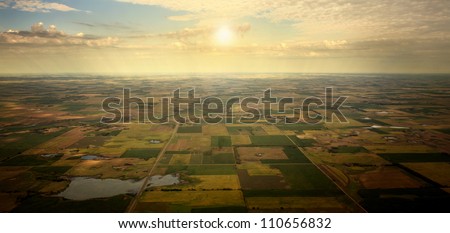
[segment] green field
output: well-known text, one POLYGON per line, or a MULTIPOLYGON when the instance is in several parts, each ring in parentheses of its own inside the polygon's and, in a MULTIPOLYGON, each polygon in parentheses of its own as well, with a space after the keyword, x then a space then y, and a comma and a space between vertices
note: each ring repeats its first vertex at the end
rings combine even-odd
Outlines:
POLYGON ((389 134, 389 133, 378 128, 370 128, 369 130, 373 132, 375 132, 379 134, 389 134))
POLYGON ((3 140, 7 140, 9 138, 14 138, 18 137, 18 140, 13 142, 5 143, 0 144, 0 161, 7 159, 12 157, 36 146, 58 136, 68 131, 71 128, 65 128, 56 132, 45 134, 34 132, 23 134, 16 134, 18 135, 13 134, 4 138, 3 140))
POLYGON ((335 147, 331 149, 330 150, 331 153, 366 153, 369 151, 363 147, 356 146, 338 146, 340 147, 335 147))
POLYGON ((293 145, 292 141, 284 135, 267 135, 263 136, 250 136, 250 139, 252 143, 252 145, 257 146, 278 146, 293 145))
POLYGON ((360 122, 363 123, 367 124, 371 126, 374 125, 385 126, 389 126, 389 124, 379 120, 373 119, 369 118, 371 119, 357 118, 359 119, 355 119, 355 120, 360 122))
POLYGON ((305 130, 321 130, 326 128, 321 124, 310 124, 300 123, 298 124, 277 124, 276 126, 281 130, 286 130, 298 132, 302 132, 305 130))
POLYGON ((317 141, 313 139, 301 139, 293 135, 289 135, 288 137, 299 147, 309 147, 314 146, 315 143, 317 143, 317 141))
POLYGON ((224 147, 228 147, 232 146, 231 137, 229 136, 212 136, 211 139, 211 147, 220 147, 218 148, 224 147))
POLYGON ((235 159, 233 154, 229 153, 221 153, 219 154, 207 155, 203 155, 203 164, 233 164, 235 163, 235 159))
POLYGON ((2 166, 32 166, 45 165, 49 165, 53 163, 54 162, 58 161, 62 154, 55 154, 49 157, 44 157, 40 155, 19 155, 8 160, 4 161, 0 164, 2 166))
POLYGON ((122 154, 121 158, 138 158, 147 160, 151 158, 156 158, 158 155, 160 151, 160 149, 150 149, 146 148, 142 149, 134 148, 135 149, 130 149, 126 150, 126 152, 122 154))
POLYGON ((191 126, 187 126, 179 127, 177 131, 177 133, 202 133, 202 129, 201 125, 195 125, 191 126))
POLYGON ((265 135, 267 134, 262 127, 258 126, 227 126, 228 133, 231 135, 265 135))
POLYGON ((304 190, 311 190, 322 191, 337 190, 336 185, 323 174, 315 165, 311 164, 294 164, 290 165, 272 165, 270 166, 280 170, 285 178, 293 189, 304 190))

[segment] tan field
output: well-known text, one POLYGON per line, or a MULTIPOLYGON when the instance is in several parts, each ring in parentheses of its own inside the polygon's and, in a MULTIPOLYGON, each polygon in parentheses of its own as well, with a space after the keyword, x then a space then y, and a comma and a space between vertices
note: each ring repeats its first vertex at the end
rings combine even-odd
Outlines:
POLYGON ((142 161, 141 159, 127 158, 116 158, 118 159, 98 160, 93 160, 83 161, 78 164, 65 173, 69 176, 81 176, 96 177, 104 179, 109 178, 136 179, 140 179, 144 177, 148 174, 148 170, 154 162, 156 158, 152 158, 147 161, 142 161))
POLYGON ((420 181, 413 178, 398 168, 394 167, 381 167, 374 171, 368 172, 360 176, 359 180, 364 187, 370 189, 375 189, 380 188, 378 189, 401 188, 416 188, 423 187, 425 184, 420 181))
POLYGON ((248 135, 231 135, 232 144, 233 146, 240 145, 247 145, 251 144, 251 141, 248 135))
POLYGON ((282 174, 280 170, 275 168, 271 168, 269 165, 265 164, 257 163, 258 162, 254 162, 250 163, 246 163, 240 164, 237 166, 238 169, 247 170, 249 176, 265 176, 270 175, 281 176, 282 174))
POLYGON ((228 136, 229 134, 225 125, 223 124, 206 124, 208 125, 203 125, 202 128, 203 135, 208 136, 228 136))
POLYGON ((171 165, 176 165, 189 164, 189 163, 191 156, 190 154, 174 154, 171 159, 169 163, 171 165))

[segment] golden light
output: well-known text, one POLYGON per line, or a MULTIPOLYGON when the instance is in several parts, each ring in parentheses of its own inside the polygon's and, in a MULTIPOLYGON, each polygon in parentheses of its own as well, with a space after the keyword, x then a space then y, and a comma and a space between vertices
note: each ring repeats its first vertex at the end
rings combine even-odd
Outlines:
POLYGON ((230 28, 226 26, 221 26, 216 32, 216 38, 217 42, 221 45, 226 45, 231 43, 233 39, 233 32, 230 28))

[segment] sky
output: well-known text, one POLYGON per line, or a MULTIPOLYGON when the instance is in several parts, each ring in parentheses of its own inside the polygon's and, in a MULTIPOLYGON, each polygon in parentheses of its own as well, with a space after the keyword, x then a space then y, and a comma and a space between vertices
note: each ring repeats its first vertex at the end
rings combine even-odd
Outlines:
POLYGON ((32 73, 36 74, 57 73, 96 73, 119 74, 225 72, 266 72, 371 73, 450 73, 450 0, 240 0, 15 0, 0 0, 0 73, 7 74, 32 73))

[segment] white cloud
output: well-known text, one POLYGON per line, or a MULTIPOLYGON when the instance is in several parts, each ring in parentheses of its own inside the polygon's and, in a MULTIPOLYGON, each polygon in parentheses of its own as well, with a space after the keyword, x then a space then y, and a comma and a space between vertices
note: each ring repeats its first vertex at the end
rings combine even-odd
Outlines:
MULTIPOLYGON (((171 39, 175 39, 185 43, 194 43, 190 40, 195 38, 197 42, 202 42, 204 38, 206 40, 211 40, 211 38, 215 33, 218 28, 209 26, 198 26, 200 27, 186 28, 179 31, 164 33, 158 35, 161 37, 171 39)), ((238 35, 242 37, 251 29, 251 25, 248 23, 242 23, 244 24, 235 25, 230 27, 234 34, 238 35)))
POLYGON ((86 37, 83 33, 79 33, 72 35, 67 34, 62 31, 58 30, 55 25, 50 25, 47 29, 42 22, 40 22, 32 25, 30 31, 20 31, 11 29, 5 32, 0 32, 0 45, 3 44, 14 45, 12 44, 20 45, 24 45, 29 44, 47 46, 78 45, 82 45, 91 47, 95 47, 112 46, 118 43, 118 38, 110 37, 101 38, 93 37, 86 37))
POLYGON ((168 19, 174 21, 190 21, 196 19, 196 16, 192 14, 187 14, 183 15, 179 15, 173 16, 169 16, 168 19))
POLYGON ((286 21, 297 27, 304 37, 326 39, 351 38, 360 38, 373 36, 400 37, 408 36, 412 37, 424 34, 450 34, 450 0, 376 0, 370 1, 348 0, 299 0, 295 1, 289 0, 230 0, 226 1, 208 0, 199 1, 195 0, 115 0, 135 4, 160 6, 171 10, 189 12, 184 16, 173 16, 168 19, 177 20, 197 19, 201 22, 222 19, 230 20, 247 17, 264 18, 275 22, 286 21))
POLYGON ((7 1, 0 2, 0 8, 7 8, 9 7, 20 11, 35 12, 40 12, 47 13, 51 11, 61 11, 65 12, 70 11, 78 11, 78 10, 69 6, 59 3, 51 2, 47 2, 40 0, 5 0, 7 1))

